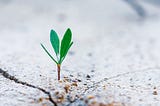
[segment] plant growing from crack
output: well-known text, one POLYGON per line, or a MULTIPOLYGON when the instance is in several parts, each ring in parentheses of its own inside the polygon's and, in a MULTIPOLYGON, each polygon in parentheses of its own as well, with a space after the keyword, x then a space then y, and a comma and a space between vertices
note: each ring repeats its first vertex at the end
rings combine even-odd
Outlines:
POLYGON ((61 43, 58 36, 56 32, 53 30, 50 31, 50 41, 51 43, 57 58, 58 59, 53 58, 53 57, 48 51, 42 43, 41 45, 44 50, 52 60, 56 63, 57 67, 58 76, 58 80, 60 80, 60 77, 61 65, 67 54, 69 50, 73 43, 73 41, 71 41, 72 37, 72 33, 70 29, 68 28, 65 33, 63 37, 61 43))

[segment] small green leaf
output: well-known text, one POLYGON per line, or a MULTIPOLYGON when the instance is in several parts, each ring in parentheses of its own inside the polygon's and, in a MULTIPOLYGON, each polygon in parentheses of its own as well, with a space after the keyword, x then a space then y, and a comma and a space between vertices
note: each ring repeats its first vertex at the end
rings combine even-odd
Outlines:
POLYGON ((58 57, 59 51, 59 38, 57 34, 54 30, 51 30, 50 33, 50 41, 55 52, 58 57))
POLYGON ((57 64, 59 63, 51 56, 51 55, 43 45, 42 43, 41 45, 42 47, 51 59, 57 64))
POLYGON ((67 53, 69 48, 73 43, 71 43, 72 34, 70 29, 68 28, 63 37, 62 41, 61 42, 60 55, 60 62, 62 62, 62 59, 63 61, 67 53))
POLYGON ((60 61, 60 65, 62 63, 66 56, 70 48, 73 44, 73 42, 71 42, 69 46, 65 55, 60 61))

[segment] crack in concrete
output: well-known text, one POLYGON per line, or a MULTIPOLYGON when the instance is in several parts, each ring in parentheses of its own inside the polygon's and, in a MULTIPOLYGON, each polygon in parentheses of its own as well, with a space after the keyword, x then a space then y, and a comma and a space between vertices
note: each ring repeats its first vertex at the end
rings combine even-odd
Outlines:
POLYGON ((28 83, 26 82, 21 81, 15 77, 11 75, 5 71, 0 68, 0 74, 7 79, 14 81, 16 83, 27 86, 28 87, 34 88, 39 90, 47 95, 48 95, 49 101, 55 106, 57 106, 57 103, 52 99, 51 94, 50 92, 45 90, 45 89, 39 87, 28 83))
POLYGON ((88 87, 87 85, 87 89, 83 92, 86 93, 88 90, 93 89, 92 92, 98 87, 95 86, 97 86, 101 83, 105 81, 106 81, 116 78, 130 74, 137 73, 138 72, 142 72, 154 69, 156 69, 160 70, 160 67, 158 66, 154 66, 156 67, 151 67, 145 68, 141 70, 137 70, 132 72, 128 72, 120 74, 113 76, 112 76, 108 78, 104 78, 101 80, 92 84, 93 85, 88 87))

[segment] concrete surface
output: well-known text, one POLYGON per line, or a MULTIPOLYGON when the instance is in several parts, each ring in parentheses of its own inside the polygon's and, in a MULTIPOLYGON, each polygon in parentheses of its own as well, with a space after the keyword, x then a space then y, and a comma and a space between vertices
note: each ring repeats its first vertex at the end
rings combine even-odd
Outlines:
POLYGON ((160 106, 160 98, 159 94, 160 90, 160 35, 160 14, 159 7, 142 1, 140 3, 148 14, 144 17, 140 16, 126 3, 122 0, 103 0, 99 1, 93 0, 84 0, 80 1, 66 0, 45 0, 47 1, 37 0, 34 1, 30 0, 27 1, 23 0, 1 0, 0 3, 0 69, 0 106, 50 106, 54 105, 63 106, 160 106), (74 44, 63 64, 61 74, 62 81, 57 81, 57 74, 55 65, 41 48, 39 43, 43 43, 53 54, 49 39, 49 33, 50 29, 55 29, 61 37, 69 26, 73 32, 73 38, 74 44))

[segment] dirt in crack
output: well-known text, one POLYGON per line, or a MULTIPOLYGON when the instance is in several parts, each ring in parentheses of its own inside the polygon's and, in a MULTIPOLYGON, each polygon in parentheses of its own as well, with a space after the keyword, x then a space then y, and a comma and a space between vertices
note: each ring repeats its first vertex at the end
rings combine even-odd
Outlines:
POLYGON ((5 71, 0 68, 0 74, 4 77, 10 80, 12 80, 16 83, 27 86, 33 88, 37 89, 41 91, 47 95, 48 95, 49 101, 55 106, 57 106, 57 104, 52 98, 50 92, 45 90, 45 89, 39 87, 28 83, 26 82, 21 81, 15 77, 11 75, 5 71))

